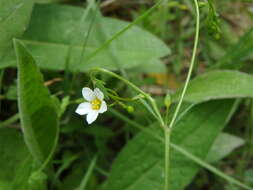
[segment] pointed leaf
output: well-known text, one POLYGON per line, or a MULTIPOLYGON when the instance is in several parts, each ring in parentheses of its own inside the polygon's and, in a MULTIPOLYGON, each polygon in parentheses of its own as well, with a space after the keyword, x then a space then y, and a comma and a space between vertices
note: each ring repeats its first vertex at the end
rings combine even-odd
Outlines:
POLYGON ((22 128, 24 135, 25 141, 31 153, 36 160, 40 163, 44 162, 46 158, 47 158, 51 155, 55 148, 58 136, 58 118, 56 109, 53 101, 47 88, 43 84, 43 78, 33 58, 20 42, 16 41, 15 46, 17 56, 18 64, 18 100, 20 116, 21 120, 22 128))
MULTIPOLYGON (((114 162, 107 182, 105 186, 104 190, 112 190, 116 189, 127 190, 162 190, 164 182, 164 142, 153 137, 144 132, 140 132, 137 136, 126 145, 114 162)), ((204 103, 196 106, 179 121, 172 132, 172 142, 182 147, 191 153, 204 160, 214 141, 226 123, 231 111, 233 101, 223 100, 225 101, 219 101, 204 103)), ((178 152, 172 149, 171 154, 170 187, 174 190, 182 190, 193 178, 196 174, 199 168, 196 164, 178 152)), ((163 137, 158 126, 154 126, 152 133, 155 135, 161 135, 161 140, 163 137)))
MULTIPOLYGON (((253 97, 253 76, 248 74, 236 71, 232 71, 226 70, 228 71, 215 71, 206 73, 201 75, 190 81, 184 100, 193 103, 197 103, 206 101, 214 99, 239 98, 253 97)), ((173 96, 173 100, 176 101, 178 100, 182 91, 180 90, 173 96)))
POLYGON ((221 133, 216 139, 207 156, 207 161, 210 162, 216 162, 222 159, 228 155, 235 149, 241 146, 245 143, 245 140, 236 136, 226 133, 221 133))

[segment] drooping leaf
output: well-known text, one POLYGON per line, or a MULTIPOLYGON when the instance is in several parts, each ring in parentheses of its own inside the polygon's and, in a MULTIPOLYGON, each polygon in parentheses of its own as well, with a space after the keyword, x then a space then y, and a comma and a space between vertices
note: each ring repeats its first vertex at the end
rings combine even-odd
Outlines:
POLYGON ((56 109, 53 97, 52 99, 48 90, 43 84, 43 78, 33 58, 29 53, 19 41, 15 41, 15 47, 17 56, 18 68, 18 100, 20 117, 21 121, 21 125, 24 135, 25 141, 33 157, 41 164, 51 155, 55 148, 58 137, 58 118, 56 109))
MULTIPOLYGON (((111 170, 110 175, 106 183, 104 190, 112 190, 116 189, 127 190, 159 190, 163 189, 164 179, 164 142, 155 138, 144 132, 140 132, 137 136, 126 145, 115 160, 111 170)), ((204 160, 214 141, 226 123, 228 118, 230 115, 233 102, 234 101, 226 100, 214 101, 201 104, 196 106, 179 121, 172 132, 172 142, 182 147, 186 150, 204 160)), ((182 190, 193 178, 196 174, 199 168, 197 165, 187 158, 173 149, 171 152, 170 186, 174 190, 182 190)), ((160 131, 158 126, 155 126, 151 132, 155 135, 160 135, 163 139, 163 135, 159 133, 160 131)))
MULTIPOLYGON (((203 74, 190 81, 184 100, 193 103, 197 103, 214 99, 237 98, 253 97, 253 76, 248 74, 236 71, 230 71, 214 71, 203 74)), ((178 100, 182 91, 180 90, 173 96, 173 100, 176 101, 178 100)))
MULTIPOLYGON (((161 41, 153 35, 142 29, 136 26, 131 28, 118 38, 113 41, 109 46, 93 57, 89 57, 93 52, 120 30, 130 23, 116 19, 103 17, 98 14, 94 22, 93 27, 88 39, 83 58, 79 61, 82 54, 83 46, 85 37, 87 34, 89 26, 92 20, 92 16, 87 17, 84 24, 82 23, 81 27, 77 27, 80 23, 81 18, 84 13, 85 9, 70 6, 56 5, 48 5, 36 5, 33 12, 31 23, 27 31, 23 37, 23 42, 30 51, 36 60, 39 66, 44 69, 59 70, 65 69, 66 65, 66 60, 70 54, 70 56, 68 68, 72 71, 86 71, 94 67, 101 67, 109 69, 118 69, 119 66, 126 69, 141 66, 145 69, 145 65, 152 66, 155 68, 162 68, 161 71, 163 71, 163 66, 159 60, 162 57, 169 54, 170 52, 169 48, 161 41), (68 53, 71 44, 71 51, 68 53)), ((11 59, 5 62, 2 67, 9 65, 16 65, 11 59)))
POLYGON ((220 160, 227 156, 229 154, 235 149, 243 145, 245 142, 244 140, 236 136, 226 133, 221 133, 216 139, 214 143, 207 156, 207 161, 210 162, 215 162, 220 160))
POLYGON ((33 0, 1 0, 0 3, 0 56, 0 64, 4 58, 8 56, 12 46, 12 39, 15 37, 19 37, 22 35, 26 28, 29 21, 33 6, 33 0))

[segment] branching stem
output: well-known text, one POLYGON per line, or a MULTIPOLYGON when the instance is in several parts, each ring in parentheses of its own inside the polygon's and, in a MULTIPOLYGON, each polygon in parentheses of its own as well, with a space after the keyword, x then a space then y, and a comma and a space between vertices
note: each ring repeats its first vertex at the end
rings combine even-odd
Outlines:
POLYGON ((170 189, 169 184, 170 183, 169 180, 170 176, 169 175, 170 163, 169 165, 170 159, 170 139, 171 131, 177 118, 177 116, 180 110, 186 91, 191 77, 194 66, 195 59, 196 55, 198 42, 199 34, 199 24, 200 20, 198 3, 197 0, 194 0, 194 3, 196 11, 196 21, 195 38, 192 56, 190 64, 190 66, 183 90, 178 104, 174 113, 171 121, 167 129, 167 125, 164 131, 165 135, 165 137, 164 135, 165 141, 165 179, 164 188, 165 190, 169 190, 170 189))

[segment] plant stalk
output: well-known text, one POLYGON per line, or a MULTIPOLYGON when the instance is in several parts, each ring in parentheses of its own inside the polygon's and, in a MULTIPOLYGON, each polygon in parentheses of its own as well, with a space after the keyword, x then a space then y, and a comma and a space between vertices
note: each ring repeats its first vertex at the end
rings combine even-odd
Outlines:
POLYGON ((173 127, 179 113, 184 97, 186 93, 187 88, 191 77, 194 66, 195 59, 196 55, 198 42, 199 36, 199 24, 200 20, 198 3, 197 0, 194 0, 194 3, 196 11, 196 20, 195 37, 193 51, 191 60, 190 65, 189 71, 188 72, 187 77, 181 96, 178 104, 174 113, 171 121, 167 130, 167 126, 165 126, 165 169, 164 168, 165 174, 165 179, 164 188, 165 190, 169 190, 170 189, 169 184, 169 171, 170 163, 169 165, 170 159, 170 138, 171 132, 170 132, 173 127))
MULTIPOLYGON (((205 161, 199 158, 186 150, 180 146, 172 143, 170 143, 170 147, 174 150, 181 154, 185 156, 190 160, 202 167, 206 169, 215 175, 225 180, 229 183, 237 185, 239 187, 249 190, 253 190, 253 188, 249 186, 244 184, 236 179, 230 176, 229 176, 220 170, 211 165, 205 161)), ((111 108, 109 111, 118 118, 127 123, 131 126, 136 128, 159 141, 163 143, 165 143, 164 140, 166 140, 162 137, 154 133, 149 129, 144 127, 140 124, 130 119, 124 115, 115 110, 111 108)))
POLYGON ((164 183, 165 190, 171 189, 170 188, 170 184, 169 180, 170 174, 169 176, 170 162, 170 135, 171 131, 170 128, 166 127, 164 128, 165 140, 165 167, 165 185, 164 183))

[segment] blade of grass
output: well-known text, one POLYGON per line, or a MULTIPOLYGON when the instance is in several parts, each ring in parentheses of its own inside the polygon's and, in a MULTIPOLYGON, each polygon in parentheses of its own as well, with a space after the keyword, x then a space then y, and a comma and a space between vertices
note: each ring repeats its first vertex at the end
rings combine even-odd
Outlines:
POLYGON ((160 19, 161 19, 160 23, 161 33, 162 39, 166 40, 167 32, 168 34, 168 30, 167 26, 168 27, 167 23, 169 11, 168 0, 164 0, 164 1, 159 8, 161 13, 160 19))
POLYGON ((64 171, 68 168, 69 168, 72 163, 78 159, 80 155, 76 154, 78 155, 74 155, 64 161, 62 165, 57 170, 53 178, 51 186, 51 189, 53 189, 53 186, 58 183, 59 183, 59 178, 64 171))
MULTIPOLYGON (((95 10, 93 10, 93 3, 95 2, 90 2, 87 9, 84 9, 84 12, 79 22, 79 25, 76 26, 76 30, 80 30, 81 29, 81 25, 85 24, 84 22, 85 20, 89 15, 92 10, 93 12, 93 13, 91 21, 90 21, 87 33, 85 34, 80 56, 79 59, 78 64, 81 64, 83 58, 85 53, 86 48, 88 43, 89 37, 92 31, 92 29, 94 25, 99 8, 100 0, 98 0, 97 4, 96 2, 95 10)), ((71 52, 75 42, 74 39, 68 49, 68 54, 65 65, 66 65, 65 79, 64 81, 68 81, 67 82, 70 81, 70 83, 69 85, 67 84, 68 88, 68 90, 67 92, 71 91, 73 84, 74 80, 75 82, 76 75, 78 72, 79 71, 74 72, 74 73, 71 80, 70 80, 68 80, 69 76, 69 71, 68 67, 71 57, 71 52)))
POLYGON ((0 122, 0 128, 6 127, 14 123, 19 120, 19 114, 18 113, 12 116, 6 120, 2 122, 0 122))
POLYGON ((92 160, 89 166, 88 170, 85 175, 81 182, 80 186, 77 188, 75 189, 78 190, 85 190, 86 187, 88 182, 95 167, 97 158, 96 155, 92 160))

